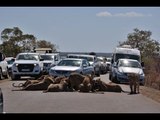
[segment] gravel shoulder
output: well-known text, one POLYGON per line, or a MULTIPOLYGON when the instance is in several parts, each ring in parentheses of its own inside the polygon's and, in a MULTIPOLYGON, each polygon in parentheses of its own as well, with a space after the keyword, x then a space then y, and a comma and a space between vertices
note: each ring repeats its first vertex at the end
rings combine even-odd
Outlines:
POLYGON ((160 90, 158 90, 148 87, 144 86, 140 86, 140 93, 145 96, 150 98, 160 103, 160 90))

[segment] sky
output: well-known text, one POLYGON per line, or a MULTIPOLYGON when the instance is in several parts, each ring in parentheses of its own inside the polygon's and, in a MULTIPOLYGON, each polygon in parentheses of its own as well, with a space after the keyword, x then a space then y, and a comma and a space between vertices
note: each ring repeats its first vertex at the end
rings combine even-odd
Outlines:
POLYGON ((151 38, 160 42, 160 7, 0 7, 0 32, 2 32, 5 28, 9 28, 18 27, 23 31, 23 34, 31 34, 35 36, 39 40, 44 40, 48 41, 57 46, 57 50, 61 52, 97 52, 110 53, 114 51, 114 49, 119 43, 127 40, 127 34, 135 32, 133 31, 136 27, 140 30, 146 30, 152 32, 151 38))

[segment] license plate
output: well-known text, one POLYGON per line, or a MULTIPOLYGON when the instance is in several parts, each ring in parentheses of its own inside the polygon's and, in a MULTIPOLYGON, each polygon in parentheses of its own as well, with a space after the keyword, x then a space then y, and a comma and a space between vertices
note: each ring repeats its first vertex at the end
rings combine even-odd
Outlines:
POLYGON ((30 69, 22 69, 22 71, 26 72, 30 71, 30 69))

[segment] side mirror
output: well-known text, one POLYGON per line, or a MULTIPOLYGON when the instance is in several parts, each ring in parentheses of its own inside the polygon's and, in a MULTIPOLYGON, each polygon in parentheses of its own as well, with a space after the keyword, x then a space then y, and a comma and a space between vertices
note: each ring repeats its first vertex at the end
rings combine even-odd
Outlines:
POLYGON ((141 66, 144 67, 144 62, 141 62, 141 66))

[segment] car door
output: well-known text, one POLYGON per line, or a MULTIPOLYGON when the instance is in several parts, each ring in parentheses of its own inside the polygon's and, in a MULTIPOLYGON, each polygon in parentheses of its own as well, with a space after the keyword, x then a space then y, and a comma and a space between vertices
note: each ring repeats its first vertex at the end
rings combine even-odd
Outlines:
POLYGON ((90 66, 88 61, 87 60, 83 60, 82 64, 83 70, 83 74, 91 74, 92 72, 92 66, 90 66))

